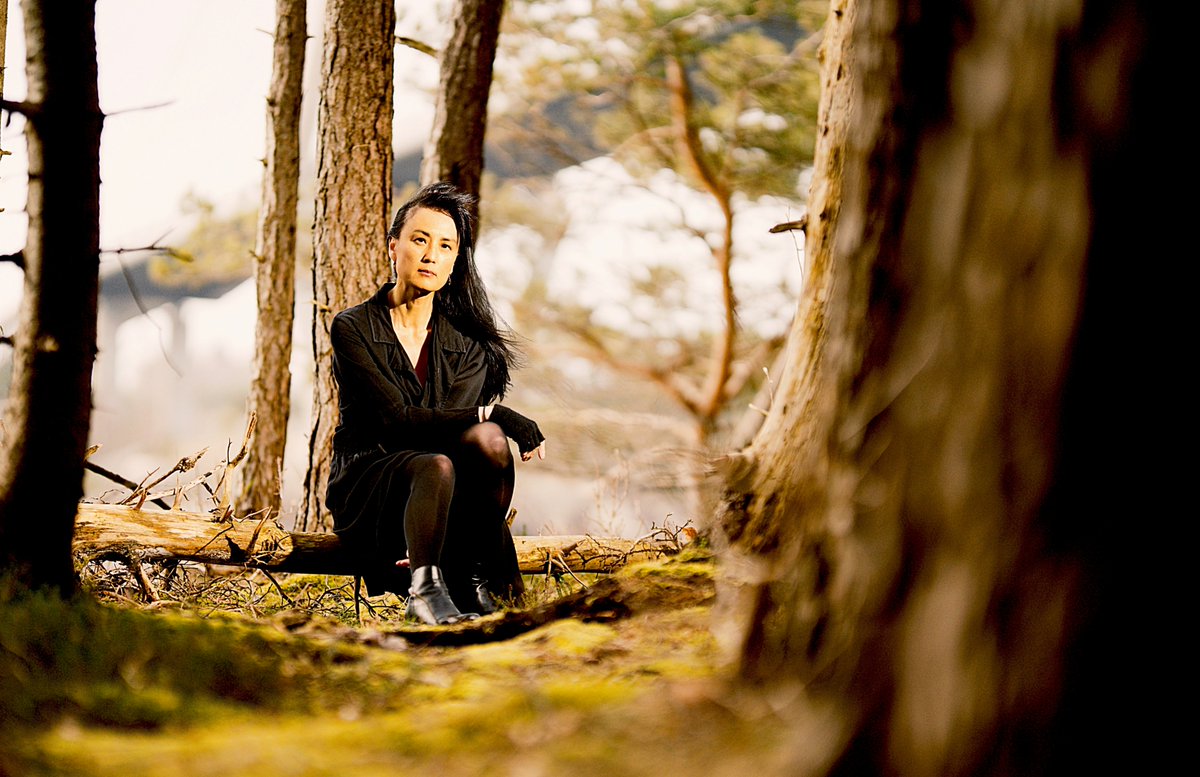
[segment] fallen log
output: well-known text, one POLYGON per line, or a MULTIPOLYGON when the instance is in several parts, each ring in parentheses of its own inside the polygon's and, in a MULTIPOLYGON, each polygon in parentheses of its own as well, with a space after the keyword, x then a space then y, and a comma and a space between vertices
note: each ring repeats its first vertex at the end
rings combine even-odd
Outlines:
MULTIPOLYGON (((168 510, 150 510, 122 505, 82 503, 78 510, 73 543, 74 553, 88 559, 119 558, 143 563, 175 559, 217 565, 256 568, 276 572, 353 576, 353 565, 337 537, 331 533, 289 532, 273 519, 249 518, 220 521, 211 514, 168 510)), ((638 539, 584 535, 514 536, 520 570, 527 574, 552 573, 608 573, 633 561, 648 560, 678 553, 685 541, 663 530, 651 536, 638 539)))

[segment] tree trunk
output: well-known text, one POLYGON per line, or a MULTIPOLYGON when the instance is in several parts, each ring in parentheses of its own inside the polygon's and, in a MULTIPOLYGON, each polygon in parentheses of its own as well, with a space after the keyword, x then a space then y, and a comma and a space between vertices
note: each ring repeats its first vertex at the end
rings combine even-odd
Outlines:
POLYGON ((484 145, 488 101, 501 19, 504 8, 504 0, 460 0, 455 4, 450 37, 440 55, 440 79, 431 134, 424 151, 420 174, 422 184, 447 181, 478 197, 484 161, 484 145))
POLYGON ((315 212, 313 280, 314 298, 313 343, 315 367, 312 430, 309 441, 309 461, 300 528, 330 528, 324 502, 332 448, 332 435, 338 419, 337 394, 332 372, 329 328, 334 314, 369 297, 388 276, 386 245, 391 191, 394 39, 395 15, 393 3, 328 0, 325 7, 323 83, 318 111, 318 164, 315 212))
POLYGON ((277 0, 272 75, 268 97, 265 166, 255 257, 256 264, 257 316, 253 375, 248 402, 248 414, 256 419, 255 433, 250 442, 250 451, 241 474, 240 505, 246 512, 268 508, 277 515, 280 511, 282 470, 290 408, 292 338, 295 296, 296 238, 300 146, 299 131, 306 38, 306 0, 277 0))
POLYGON ((1104 687, 1121 688, 1123 669, 1099 657, 1120 635, 1116 564, 1128 565, 1131 585, 1148 575, 1149 557, 1113 521, 1137 511, 1128 480, 1142 465, 1110 461, 1126 442, 1151 451, 1155 425, 1133 421, 1152 401, 1143 374, 1122 378, 1106 351, 1125 322, 1153 319, 1162 301, 1121 266, 1155 239, 1130 235, 1122 204, 1129 192, 1154 190, 1140 154, 1165 131, 1135 116, 1165 73, 1162 17, 1133 3, 962 2, 954 6, 886 0, 836 0, 825 32, 819 141, 806 244, 808 278, 773 407, 750 448, 727 459, 721 535, 728 543, 719 607, 744 616, 724 637, 748 683, 769 683, 778 701, 790 682, 796 723, 816 745, 803 754, 805 773, 940 775, 1093 773, 1125 732, 1104 687), (1087 400, 1105 407, 1104 418, 1086 416, 1087 400))
POLYGON ((90 381, 95 354, 99 256, 99 146, 103 120, 98 101, 94 3, 76 3, 68 14, 51 2, 28 0, 23 4, 27 50, 28 97, 22 108, 27 118, 28 178, 28 235, 24 253, 25 282, 14 346, 12 382, 0 429, 0 571, 20 587, 73 591, 76 583, 71 561, 72 526, 82 489, 91 406, 90 381), (48 478, 59 485, 45 488, 48 478))

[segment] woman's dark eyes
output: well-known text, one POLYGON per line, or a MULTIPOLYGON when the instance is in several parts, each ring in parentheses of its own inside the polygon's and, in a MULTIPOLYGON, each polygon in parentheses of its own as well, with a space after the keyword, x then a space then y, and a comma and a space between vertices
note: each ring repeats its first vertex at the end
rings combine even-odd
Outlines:
MULTIPOLYGON (((414 237, 412 242, 422 244, 426 242, 424 237, 414 237)), ((440 246, 446 250, 453 250, 453 246, 450 244, 445 244, 445 243, 440 246)))

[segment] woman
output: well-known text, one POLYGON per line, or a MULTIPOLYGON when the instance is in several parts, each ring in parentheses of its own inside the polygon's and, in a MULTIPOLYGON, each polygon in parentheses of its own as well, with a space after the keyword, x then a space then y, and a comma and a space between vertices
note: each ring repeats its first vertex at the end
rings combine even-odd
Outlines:
POLYGON ((508 438, 516 442, 524 461, 545 456, 544 438, 536 423, 496 401, 504 397, 517 356, 510 338, 500 330, 473 261, 472 199, 447 183, 423 186, 397 213, 386 241, 394 278, 367 301, 337 313, 332 323, 333 372, 339 389, 340 420, 335 432, 326 503, 334 517, 334 529, 354 555, 370 596, 388 590, 407 596, 407 614, 431 625, 451 623, 496 611, 499 599, 520 595, 523 586, 506 520, 516 475, 508 438))

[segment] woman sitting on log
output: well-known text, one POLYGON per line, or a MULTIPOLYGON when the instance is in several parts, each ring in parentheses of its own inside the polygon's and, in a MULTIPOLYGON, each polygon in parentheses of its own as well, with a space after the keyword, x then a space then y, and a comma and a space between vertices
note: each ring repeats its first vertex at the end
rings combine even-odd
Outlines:
POLYGON ((496 611, 500 601, 521 595, 524 589, 506 519, 514 488, 515 466, 508 440, 516 441, 523 460, 545 457, 545 440, 536 422, 497 402, 507 391, 517 355, 510 335, 500 330, 473 259, 472 198, 445 182, 424 186, 398 210, 386 241, 394 278, 369 299, 336 315, 332 323, 333 372, 338 386, 340 418, 335 434, 326 503, 334 518, 334 530, 354 555, 370 596, 390 590, 406 597, 408 615, 430 625, 453 623, 496 611))

